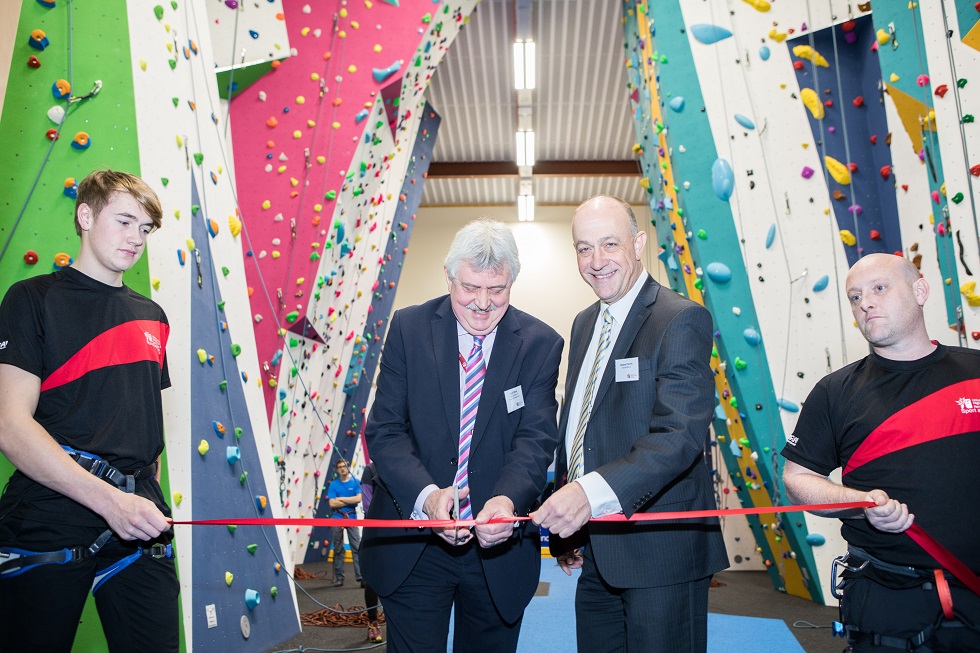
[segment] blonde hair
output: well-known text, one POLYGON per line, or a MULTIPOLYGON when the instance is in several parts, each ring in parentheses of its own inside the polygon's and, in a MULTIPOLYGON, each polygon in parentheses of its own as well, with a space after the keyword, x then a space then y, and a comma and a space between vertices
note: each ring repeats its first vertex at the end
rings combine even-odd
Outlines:
POLYGON ((85 203, 91 208, 94 216, 98 215, 111 199, 113 193, 118 192, 128 193, 143 207, 153 224, 154 230, 162 225, 162 210, 158 196, 148 184, 139 177, 128 173, 109 170, 95 170, 80 182, 78 187, 74 220, 76 232, 80 237, 82 231, 78 218, 78 207, 85 203))

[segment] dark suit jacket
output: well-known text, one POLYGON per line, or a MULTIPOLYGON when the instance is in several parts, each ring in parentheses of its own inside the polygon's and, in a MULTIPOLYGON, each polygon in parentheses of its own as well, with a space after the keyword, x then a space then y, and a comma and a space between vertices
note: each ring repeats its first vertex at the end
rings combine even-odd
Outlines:
MULTIPOLYGON (((709 365, 712 346, 712 321, 707 309, 648 279, 641 289, 615 342, 596 394, 584 443, 584 472, 597 471, 615 492, 627 517, 637 512, 665 512, 716 508, 710 476, 702 454, 715 404, 713 373, 709 365), (615 360, 638 358, 639 381, 615 382, 615 360)), ((588 524, 589 542, 602 578, 615 588, 655 587, 697 580, 728 567, 727 554, 717 518, 634 524, 588 524)), ((563 438, 570 419, 569 406, 600 310, 599 301, 577 315, 572 328, 570 358, 559 431, 563 438)), ((556 479, 562 484, 567 474, 567 454, 561 445, 556 465, 556 479)), ((552 534, 553 552, 561 552, 562 542, 552 534)))
MULTIPOLYGON (((429 483, 441 488, 452 486, 457 469, 460 413, 459 351, 456 319, 447 295, 397 312, 392 318, 380 365, 376 396, 366 426, 367 448, 379 474, 368 518, 410 519, 417 496, 429 483)), ((475 517, 491 497, 503 494, 512 500, 519 515, 527 515, 543 490, 558 439, 556 386, 563 341, 555 331, 537 319, 511 306, 498 324, 478 410, 468 466, 472 512, 475 517), (521 385, 526 406, 508 413, 503 391, 521 385)), ((523 613, 538 584, 540 565, 540 539, 534 525, 527 521, 506 543, 479 551, 491 598, 501 615, 511 623, 523 613)), ((406 580, 432 535, 428 530, 406 529, 366 529, 359 554, 365 579, 382 597, 391 594, 406 580)), ((474 539, 468 546, 480 547, 474 539)))

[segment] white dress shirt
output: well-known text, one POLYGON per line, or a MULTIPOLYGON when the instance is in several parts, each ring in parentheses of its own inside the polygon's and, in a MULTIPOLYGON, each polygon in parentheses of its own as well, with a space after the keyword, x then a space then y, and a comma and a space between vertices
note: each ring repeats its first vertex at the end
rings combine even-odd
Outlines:
MULTIPOLYGON (((568 420, 565 437, 566 459, 570 459, 575 436, 583 404, 586 400, 585 393, 589 375, 583 372, 592 370, 603 325, 603 312, 608 307, 613 319, 608 353, 597 372, 597 378, 601 379, 624 323, 642 287, 650 276, 645 269, 626 295, 611 305, 600 302, 598 315, 586 353, 581 365, 579 374, 569 407, 568 420)), ((598 472, 592 471, 575 480, 583 488, 589 501, 593 518, 622 512, 622 506, 614 491, 598 472)), ((599 383, 597 380, 593 392, 598 390, 599 383)))

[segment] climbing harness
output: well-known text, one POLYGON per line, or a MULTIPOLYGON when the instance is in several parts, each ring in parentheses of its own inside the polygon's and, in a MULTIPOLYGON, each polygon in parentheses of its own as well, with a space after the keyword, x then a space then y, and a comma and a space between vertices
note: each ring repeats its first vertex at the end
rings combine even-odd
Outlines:
MULTIPOLYGON (((36 552, 10 547, 0 547, 0 579, 12 578, 42 564, 67 564, 94 557, 113 536, 112 530, 106 529, 89 547, 77 546, 50 552, 36 552)), ((86 471, 128 493, 134 493, 136 479, 151 478, 157 473, 157 462, 127 475, 98 456, 62 445, 66 453, 86 471)), ((99 572, 94 578, 92 588, 93 594, 108 580, 134 562, 143 554, 156 558, 173 558, 172 544, 157 543, 147 547, 139 546, 134 553, 121 559, 99 572)))

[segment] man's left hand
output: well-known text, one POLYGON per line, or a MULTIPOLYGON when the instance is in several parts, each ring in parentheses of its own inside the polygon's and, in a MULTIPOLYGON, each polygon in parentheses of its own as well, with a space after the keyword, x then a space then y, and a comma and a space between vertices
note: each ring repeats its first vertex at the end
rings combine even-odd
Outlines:
POLYGON ((481 547, 488 548, 503 543, 512 536, 514 529, 513 522, 506 522, 487 524, 489 520, 499 517, 513 517, 515 508, 512 500, 505 496, 501 495, 494 497, 487 501, 484 507, 476 517, 475 533, 481 547))
POLYGON ((532 521, 537 524, 545 527, 562 538, 567 538, 582 528, 592 516, 592 509, 585 491, 579 483, 573 482, 564 486, 550 496, 538 510, 530 514, 532 521))

